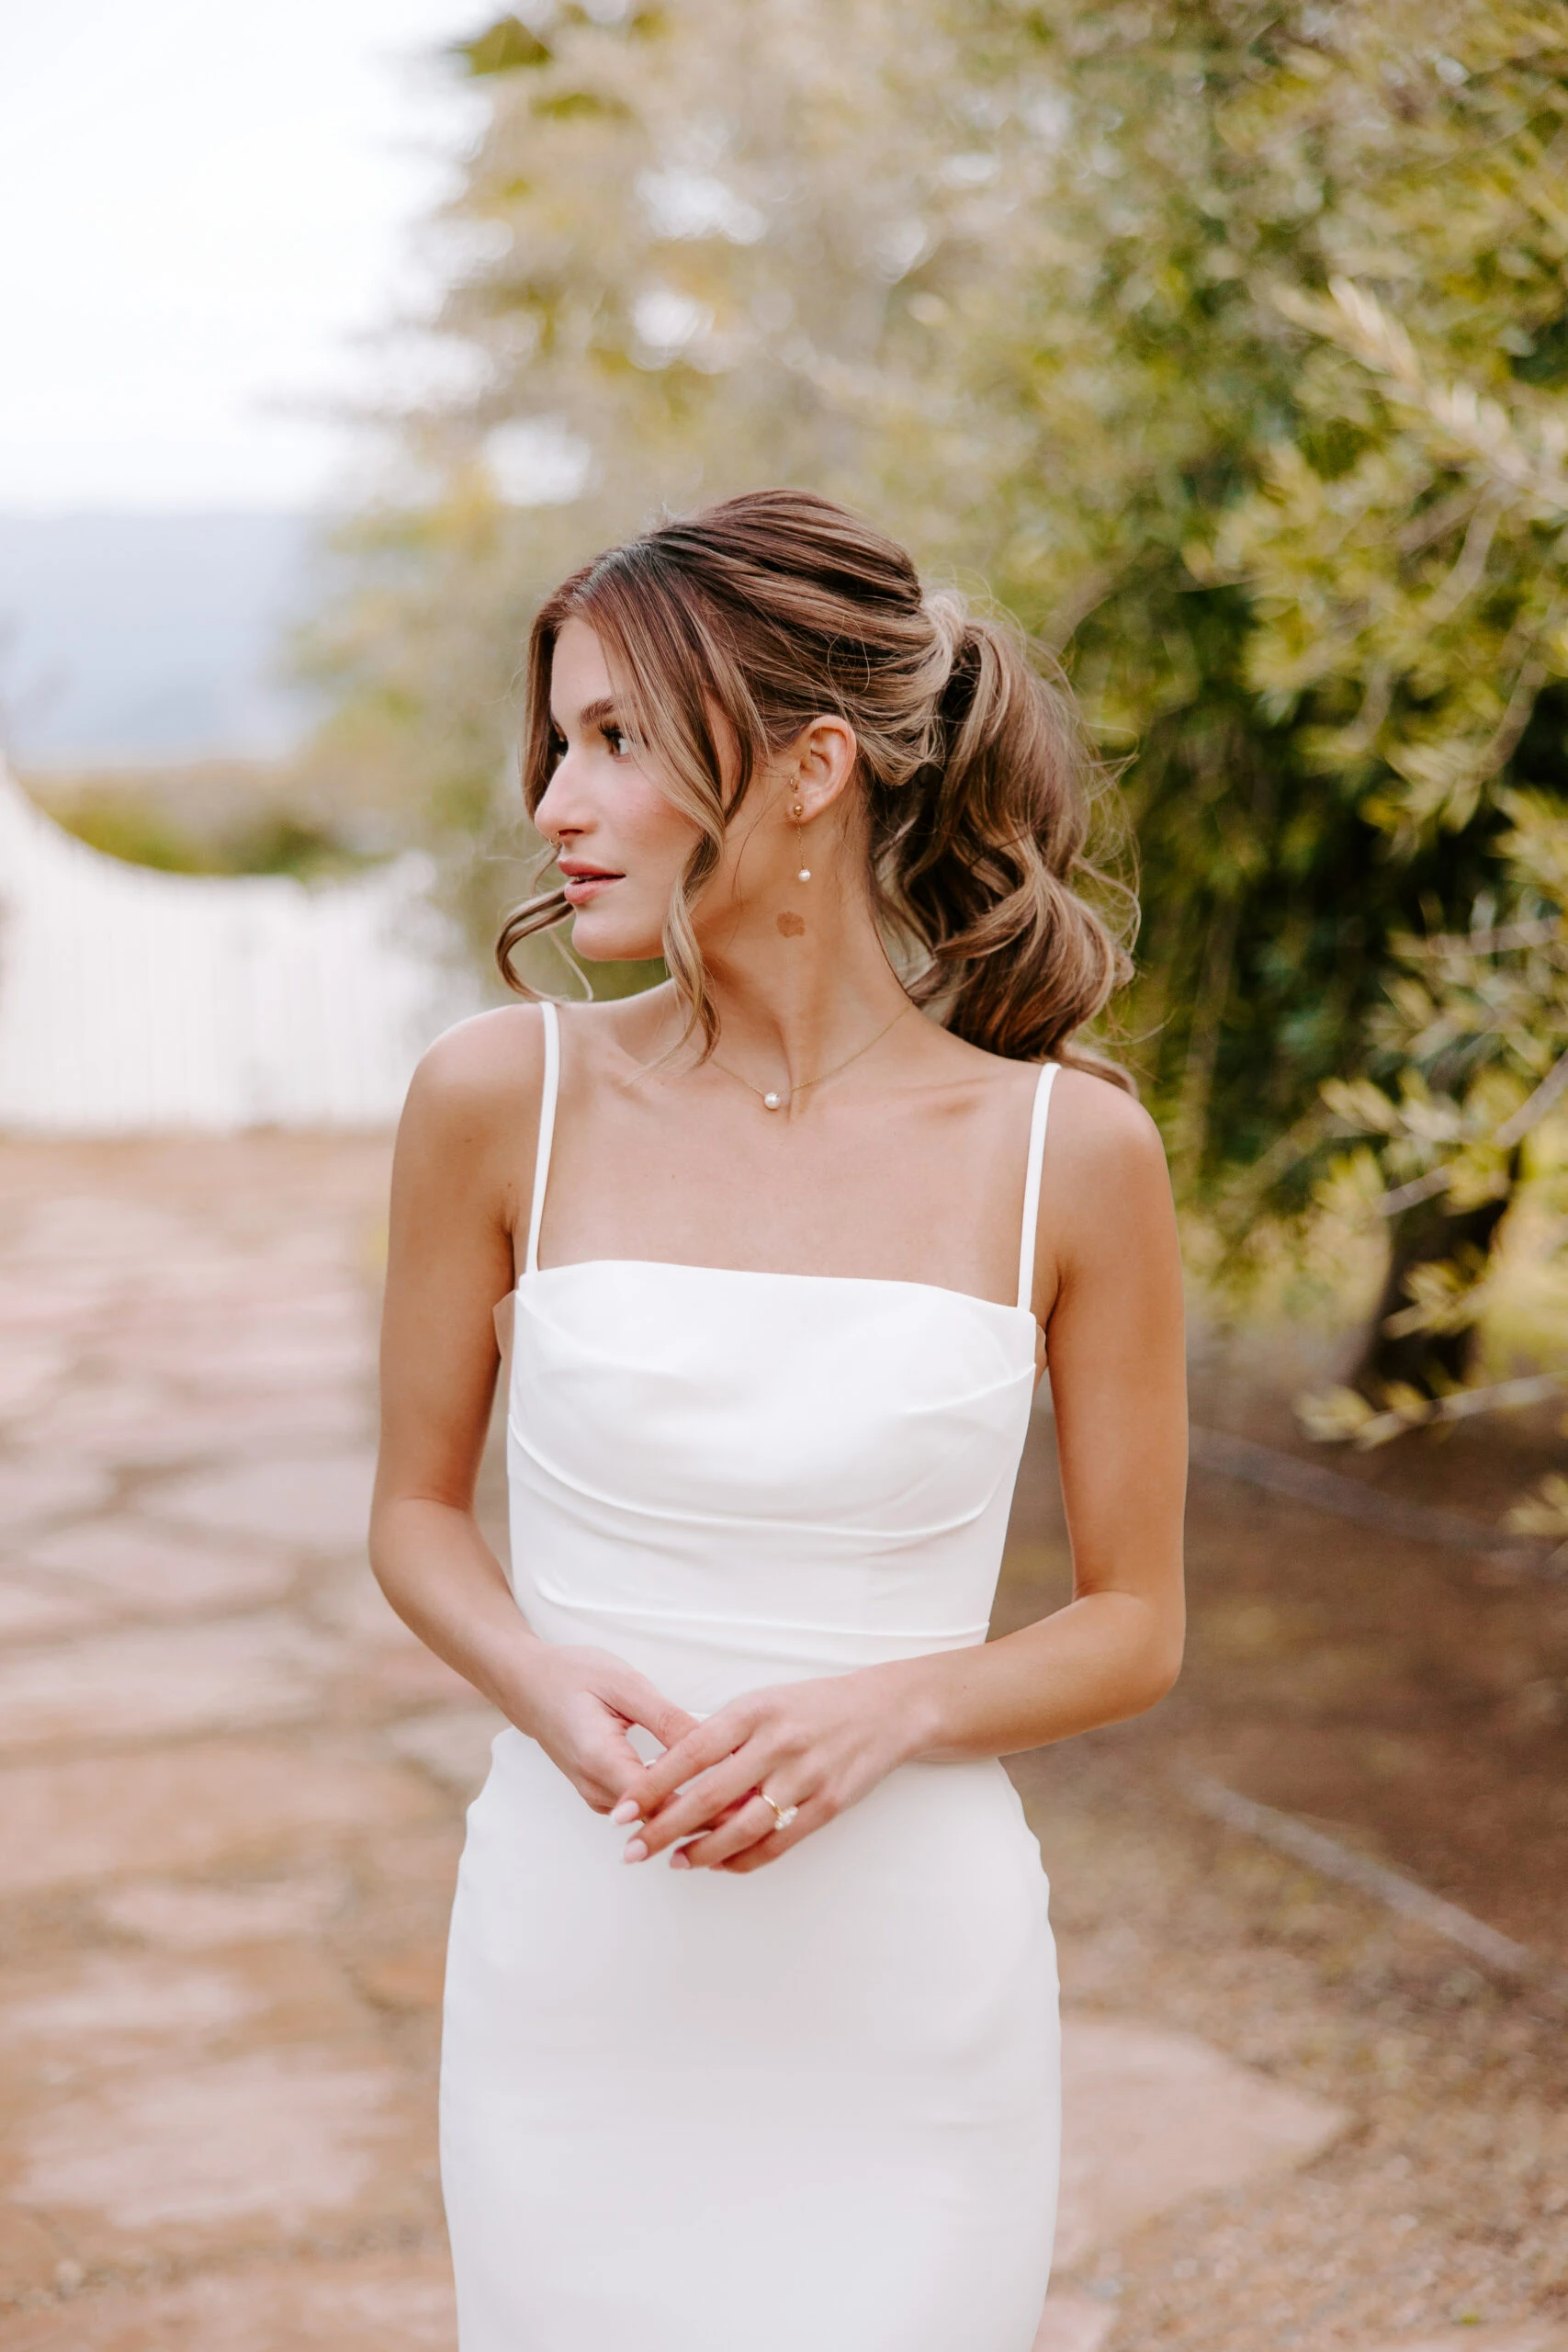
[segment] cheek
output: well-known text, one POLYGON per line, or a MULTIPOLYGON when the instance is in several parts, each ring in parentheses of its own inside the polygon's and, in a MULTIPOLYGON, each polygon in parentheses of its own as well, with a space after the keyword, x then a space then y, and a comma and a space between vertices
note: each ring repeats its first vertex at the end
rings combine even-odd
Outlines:
POLYGON ((635 864, 637 878, 658 886, 669 894, 700 837, 699 830, 673 806, 658 786, 636 772, 623 779, 626 787, 620 805, 618 829, 629 861, 635 864))

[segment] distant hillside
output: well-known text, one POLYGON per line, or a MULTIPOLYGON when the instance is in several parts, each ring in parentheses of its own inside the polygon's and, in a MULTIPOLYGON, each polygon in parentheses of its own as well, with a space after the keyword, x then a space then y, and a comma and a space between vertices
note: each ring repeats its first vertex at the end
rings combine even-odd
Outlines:
POLYGON ((307 699, 284 684, 279 673, 285 631, 310 604, 311 517, 284 514, 117 514, 85 513, 61 516, 0 515, 0 741, 18 765, 39 768, 283 755, 298 741, 310 718, 307 699))

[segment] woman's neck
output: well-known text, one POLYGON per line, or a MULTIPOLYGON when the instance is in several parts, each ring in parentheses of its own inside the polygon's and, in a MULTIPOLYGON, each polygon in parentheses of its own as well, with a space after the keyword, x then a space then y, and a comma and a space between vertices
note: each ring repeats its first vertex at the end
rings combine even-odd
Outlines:
POLYGON ((789 888, 786 905, 728 918, 721 936, 699 936, 721 1035, 717 1050, 725 1065, 763 1083, 782 1078, 792 1090, 869 1043, 908 1002, 890 964, 865 893, 841 890, 826 876, 789 888))

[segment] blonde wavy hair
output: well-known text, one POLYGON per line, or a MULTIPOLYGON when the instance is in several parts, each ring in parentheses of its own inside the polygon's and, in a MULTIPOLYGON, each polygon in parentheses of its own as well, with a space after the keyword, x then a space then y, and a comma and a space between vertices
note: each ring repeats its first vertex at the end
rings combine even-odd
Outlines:
MULTIPOLYGON (((808 492, 776 490, 747 493, 651 529, 574 572, 546 602, 534 622, 528 651, 523 788, 530 816, 547 790, 556 754, 549 698, 555 641, 568 619, 583 619, 598 635, 632 734, 650 753, 650 772, 699 833, 663 923, 665 963, 690 1020, 712 1049, 718 1024, 691 913, 760 766, 825 712, 839 716, 854 730, 866 821, 869 888, 888 949, 911 997, 968 1042, 1013 1059, 1071 1062, 1132 1089, 1124 1072, 1070 1044, 1131 972, 1123 944, 1074 886, 1084 881, 1135 914, 1132 893, 1085 863, 1091 793, 1103 775, 1064 678, 1045 673, 1016 627, 970 611, 957 594, 926 592, 906 550, 849 510, 808 492)), ((558 885, 520 904, 500 932, 496 960, 510 988, 531 995, 511 966, 519 943, 564 921, 570 910, 558 885)))

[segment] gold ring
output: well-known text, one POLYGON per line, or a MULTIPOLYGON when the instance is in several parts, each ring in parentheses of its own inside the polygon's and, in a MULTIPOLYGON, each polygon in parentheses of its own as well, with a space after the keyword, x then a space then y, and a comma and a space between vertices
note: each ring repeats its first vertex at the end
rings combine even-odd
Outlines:
POLYGON ((758 1793, 763 1802, 768 1804, 774 1815, 774 1834, 784 1831, 791 1825, 797 1815, 798 1806, 792 1804, 782 1806, 764 1790, 759 1789, 758 1793))

